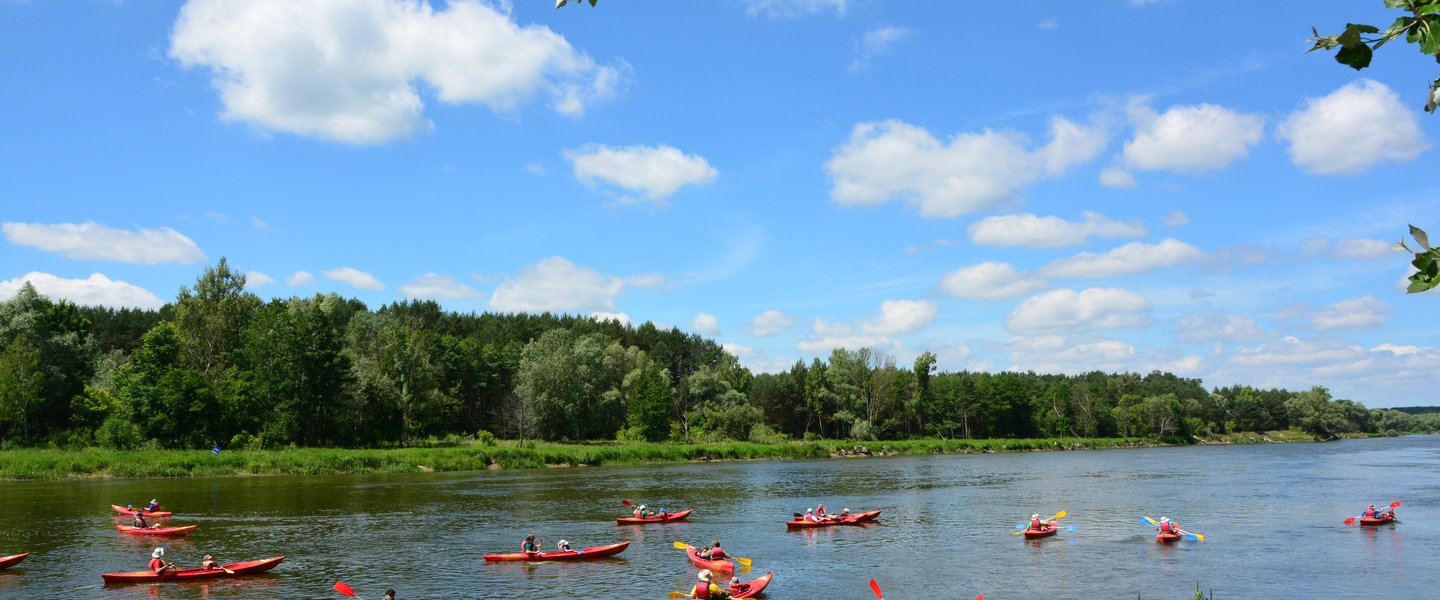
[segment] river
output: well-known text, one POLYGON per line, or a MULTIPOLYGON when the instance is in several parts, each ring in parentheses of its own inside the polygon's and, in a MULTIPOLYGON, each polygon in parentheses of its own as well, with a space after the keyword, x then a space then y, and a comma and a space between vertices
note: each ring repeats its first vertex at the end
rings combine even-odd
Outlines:
POLYGON ((699 545, 719 538, 732 554, 753 559, 753 569, 739 574, 744 581, 774 570, 769 599, 873 599, 867 582, 877 578, 888 599, 985 597, 994 600, 1032 598, 1191 598, 1197 582, 1219 600, 1270 598, 1435 598, 1440 575, 1433 562, 1440 553, 1440 435, 1321 443, 641 466, 454 473, 0 483, 0 506, 6 507, 0 555, 31 551, 26 563, 0 572, 0 598, 344 598, 330 588, 339 579, 370 600, 395 587, 401 600, 453 598, 660 598, 693 585, 696 573, 673 541, 699 545), (172 522, 200 526, 190 537, 163 541, 169 559, 192 566, 207 552, 223 563, 285 554, 287 559, 270 574, 227 581, 102 586, 103 572, 143 569, 155 542, 116 534, 109 504, 143 503, 153 496, 178 514, 172 522), (483 563, 484 552, 513 551, 528 532, 550 544, 563 537, 579 548, 630 540, 632 546, 618 557, 586 563, 483 563), (884 510, 874 525, 788 533, 780 521, 821 501, 838 510, 884 510), (670 509, 695 508, 689 521, 663 525, 615 526, 622 498, 670 509), (1062 511, 1075 531, 1028 543, 1011 532, 1032 513, 1062 511), (1366 528, 1342 524, 1365 506, 1401 500, 1401 525, 1366 528), (1140 516, 1169 517, 1207 539, 1160 546, 1140 516))

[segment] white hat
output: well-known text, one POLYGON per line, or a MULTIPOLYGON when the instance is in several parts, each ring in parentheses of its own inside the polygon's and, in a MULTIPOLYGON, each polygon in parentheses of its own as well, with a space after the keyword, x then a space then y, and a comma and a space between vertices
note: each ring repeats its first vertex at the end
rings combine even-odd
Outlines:
POLYGON ((699 580, 707 582, 711 581, 713 575, 710 569, 706 569, 699 572, 698 576, 699 580))
POLYGON ((164 554, 164 548, 158 547, 152 551, 152 558, 161 558, 164 554))
POLYGON ((562 539, 557 543, 557 546, 562 547, 567 545, 570 543, 566 540, 562 539))
POLYGON ((1040 516, 1039 514, 1033 514, 1032 517, 1032 519, 1036 519, 1038 520, 1040 516))
POLYGON ((1169 521, 1168 517, 1162 516, 1160 520, 1160 521, 1164 522, 1168 522, 1169 521))
POLYGON ((807 508, 807 513, 813 513, 814 509, 812 508, 807 508))
POLYGON ((639 509, 644 509, 648 506, 641 504, 639 507, 639 509))

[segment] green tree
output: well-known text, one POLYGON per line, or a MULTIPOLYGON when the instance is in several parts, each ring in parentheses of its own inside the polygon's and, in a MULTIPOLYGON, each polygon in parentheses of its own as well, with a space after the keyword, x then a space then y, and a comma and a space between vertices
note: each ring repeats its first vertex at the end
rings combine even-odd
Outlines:
POLYGON ((0 354, 0 424, 17 421, 20 429, 22 442, 29 443, 30 423, 34 407, 42 403, 46 377, 41 369, 40 352, 24 335, 17 335, 0 354))
POLYGON ((645 440, 654 442, 666 439, 670 432, 671 389, 669 375, 657 365, 651 362, 642 366, 632 373, 633 378, 629 385, 628 424, 645 440))

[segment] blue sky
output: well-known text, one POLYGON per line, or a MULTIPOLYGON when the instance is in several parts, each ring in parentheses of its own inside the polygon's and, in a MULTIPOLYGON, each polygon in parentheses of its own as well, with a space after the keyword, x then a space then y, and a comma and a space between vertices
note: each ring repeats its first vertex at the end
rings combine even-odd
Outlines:
POLYGON ((713 336, 755 371, 774 371, 842 346, 879 348, 904 366, 929 349, 945 370, 1171 371, 1211 385, 1322 386, 1373 407, 1434 404, 1433 379, 1440 370, 1436 293, 1405 296, 1406 259, 1388 249, 1410 223, 1440 231, 1439 117, 1420 112, 1435 63, 1398 41, 1360 73, 1306 50, 1311 25, 1335 34, 1348 22, 1389 23, 1396 15, 1375 1, 1064 0, 1029 2, 883 2, 875 0, 603 1, 557 9, 547 0, 502 3, 376 0, 217 2, 0 0, 0 298, 28 279, 46 294, 86 304, 157 307, 222 257, 249 274, 249 287, 264 298, 334 292, 375 306, 406 298, 431 298, 453 311, 555 311, 653 322, 713 336))

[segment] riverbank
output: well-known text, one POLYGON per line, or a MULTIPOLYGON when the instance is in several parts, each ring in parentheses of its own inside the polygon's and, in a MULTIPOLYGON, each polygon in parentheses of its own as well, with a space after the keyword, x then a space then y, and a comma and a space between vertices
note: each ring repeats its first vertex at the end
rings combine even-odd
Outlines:
MULTIPOLYGON (((388 449, 301 448, 274 450, 226 450, 217 455, 201 450, 138 450, 134 451, 29 449, 0 451, 0 479, 19 480, 48 479, 88 479, 422 472, 569 467, 739 460, 765 460, 1106 449, 1163 446, 1150 438, 1049 438, 964 440, 931 439, 890 441, 827 440, 762 444, 744 442, 700 444, 610 442, 579 444, 528 442, 522 448, 515 441, 468 442, 453 446, 388 449)), ((1316 441, 1312 435, 1287 431, 1220 436, 1200 443, 1252 443, 1316 441)))

